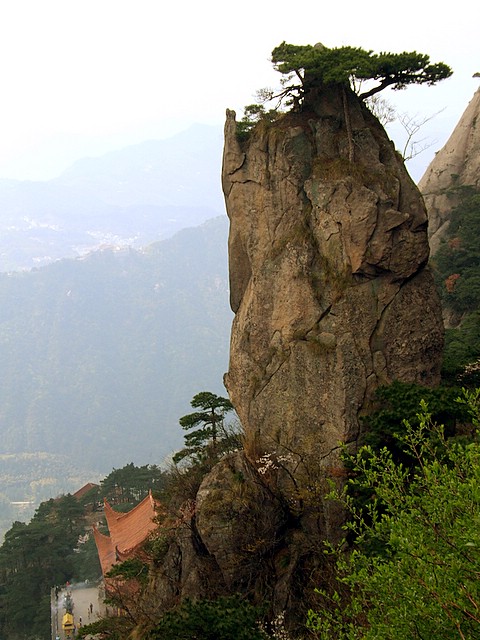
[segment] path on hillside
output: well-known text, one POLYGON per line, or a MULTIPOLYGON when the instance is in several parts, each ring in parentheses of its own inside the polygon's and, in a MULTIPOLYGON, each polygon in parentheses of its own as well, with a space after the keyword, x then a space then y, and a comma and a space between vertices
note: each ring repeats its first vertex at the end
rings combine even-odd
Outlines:
POLYGON ((55 640, 56 636, 62 640, 67 640, 62 628, 62 619, 65 612, 65 599, 68 592, 73 602, 73 609, 74 623, 77 630, 80 627, 95 621, 100 615, 104 615, 105 609, 98 588, 82 583, 77 585, 73 585, 60 589, 58 593, 58 597, 52 609, 52 640, 55 640), (90 612, 90 605, 92 605, 92 612, 90 612))

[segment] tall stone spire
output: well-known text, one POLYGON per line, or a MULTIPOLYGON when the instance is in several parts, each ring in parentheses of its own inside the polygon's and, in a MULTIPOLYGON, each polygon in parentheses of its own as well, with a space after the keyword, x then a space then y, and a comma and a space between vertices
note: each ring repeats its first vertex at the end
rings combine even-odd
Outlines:
POLYGON ((271 125, 257 126, 246 143, 236 138, 234 113, 228 113, 225 129, 223 185, 230 226, 229 246, 231 302, 235 317, 232 327, 230 365, 224 381, 249 438, 257 438, 260 449, 316 456, 328 472, 339 468, 339 442, 355 443, 361 429, 361 416, 371 408, 376 388, 396 380, 432 385, 439 382, 443 334, 440 304, 427 263, 429 253, 426 210, 421 196, 380 124, 351 91, 348 95, 350 128, 345 124, 342 90, 330 89, 319 95, 315 103, 299 113, 286 113, 271 125), (355 149, 355 163, 349 163, 350 136, 355 149))

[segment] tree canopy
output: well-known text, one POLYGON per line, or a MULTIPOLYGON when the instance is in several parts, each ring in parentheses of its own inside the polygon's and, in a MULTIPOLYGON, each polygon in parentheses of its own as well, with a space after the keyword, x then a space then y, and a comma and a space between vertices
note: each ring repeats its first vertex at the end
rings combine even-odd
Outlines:
POLYGON ((289 96, 295 100, 304 96, 314 87, 338 84, 350 84, 356 87, 366 81, 374 81, 375 85, 362 92, 357 91, 360 98, 366 99, 388 87, 398 91, 411 84, 425 84, 432 85, 452 75, 452 69, 443 62, 431 63, 429 56, 415 51, 398 53, 385 52, 377 53, 357 47, 346 46, 334 48, 328 48, 320 44, 314 45, 295 45, 284 42, 273 49, 271 58, 275 69, 285 76, 283 90, 276 97, 282 99, 289 96))
POLYGON ((191 407, 199 410, 181 417, 179 422, 183 429, 191 431, 184 438, 186 447, 174 455, 173 462, 178 462, 186 457, 189 457, 201 454, 210 443, 215 453, 219 428, 223 423, 224 416, 229 412, 233 410, 233 406, 229 399, 222 397, 210 392, 205 391, 199 393, 194 396, 191 402, 191 407))
MULTIPOLYGON (((77 557, 80 555, 73 550, 78 547, 79 536, 85 534, 85 518, 82 507, 73 496, 67 495, 55 500, 51 499, 41 504, 29 524, 16 521, 5 535, 5 540, 0 549, 0 638, 42 638, 49 637, 50 629, 50 589, 55 585, 62 584, 79 576, 77 572, 77 557)), ((97 557, 96 562, 99 576, 100 570, 97 557)))
POLYGON ((173 638, 180 640, 189 640, 194 638, 198 640, 262 640, 268 637, 261 629, 258 623, 260 611, 240 596, 226 596, 213 600, 185 601, 178 607, 164 615, 157 626, 149 633, 148 640, 169 640, 173 638))
POLYGON ((98 499, 106 498, 112 503, 122 503, 135 504, 147 496, 150 489, 157 490, 161 488, 165 480, 164 473, 157 465, 145 465, 138 467, 131 462, 119 469, 114 468, 110 474, 101 481, 101 486, 98 492, 98 499))
POLYGON ((258 104, 247 105, 244 109, 244 117, 237 125, 237 134, 240 139, 247 138, 251 130, 259 121, 270 122, 276 118, 282 107, 292 107, 298 110, 320 88, 325 87, 340 86, 352 88, 361 100, 367 100, 388 87, 394 90, 401 90, 412 84, 423 84, 432 85, 453 75, 452 69, 443 62, 431 63, 429 56, 415 51, 398 53, 387 52, 375 53, 371 50, 348 46, 328 48, 319 43, 315 45, 301 45, 289 44, 284 41, 272 50, 271 60, 275 69, 282 74, 281 87, 278 91, 266 88, 257 91, 258 104), (262 105, 273 100, 277 100, 275 108, 267 110, 262 105))

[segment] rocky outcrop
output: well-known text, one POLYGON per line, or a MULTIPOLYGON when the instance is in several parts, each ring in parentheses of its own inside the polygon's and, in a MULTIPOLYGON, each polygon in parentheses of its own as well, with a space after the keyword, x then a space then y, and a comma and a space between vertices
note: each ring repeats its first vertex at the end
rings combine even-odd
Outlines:
POLYGON ((280 499, 269 491, 267 483, 262 482, 257 468, 248 461, 242 451, 223 458, 204 480, 197 495, 197 530, 207 550, 216 560, 227 589, 232 592, 245 590, 246 586, 257 583, 261 572, 261 559, 272 556, 281 542, 287 519, 287 513, 280 499))
POLYGON ((227 112, 223 168, 223 186, 230 223, 229 243, 231 304, 236 316, 232 327, 230 365, 224 380, 245 430, 245 449, 222 458, 202 480, 190 518, 178 529, 152 584, 152 599, 165 604, 187 597, 205 597, 238 592, 269 606, 271 617, 285 613, 290 627, 304 624, 309 595, 329 574, 323 541, 341 539, 344 514, 334 501, 324 499, 332 481, 342 483, 346 474, 339 453, 341 443, 357 443, 361 429, 361 416, 373 406, 375 389, 396 379, 432 385, 438 383, 443 336, 440 305, 428 266, 427 220, 423 200, 379 123, 353 94, 339 89, 320 94, 300 112, 285 114, 270 126, 259 124, 245 143, 237 139, 234 112, 227 112))
POLYGON ((455 188, 461 186, 471 186, 480 190, 480 89, 478 89, 469 104, 446 144, 436 155, 419 183, 419 188, 424 197, 429 217, 429 231, 432 254, 436 251, 448 225, 450 211, 458 204, 455 188))
POLYGON ((263 468, 250 462, 242 450, 224 456, 203 479, 194 500, 186 502, 172 521, 166 512, 159 515, 160 526, 155 536, 155 569, 151 574, 147 600, 154 603, 151 619, 157 619, 166 611, 185 599, 212 599, 222 595, 240 593, 255 595, 260 603, 268 596, 268 603, 279 612, 288 608, 290 578, 296 569, 300 551, 289 543, 288 527, 291 513, 285 500, 271 490, 270 485, 277 486, 271 479, 279 470, 269 463, 263 468))
POLYGON ((260 453, 272 451, 293 456, 296 472, 314 458, 319 474, 334 475, 341 472, 338 444, 358 441, 361 416, 371 408, 376 387, 398 380, 430 385, 438 383, 443 337, 440 305, 428 267, 427 218, 423 200, 380 124, 353 94, 338 89, 317 94, 299 113, 286 113, 272 125, 258 125, 245 144, 237 140, 235 114, 227 111, 222 179, 230 228, 229 244, 231 305, 235 314, 231 337, 230 365, 224 381, 245 429, 250 449, 260 453))

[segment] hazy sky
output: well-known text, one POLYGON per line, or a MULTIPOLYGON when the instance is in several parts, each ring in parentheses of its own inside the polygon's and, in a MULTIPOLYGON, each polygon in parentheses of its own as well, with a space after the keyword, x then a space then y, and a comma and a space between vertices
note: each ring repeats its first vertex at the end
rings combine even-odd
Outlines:
POLYGON ((241 115, 242 106, 253 102, 256 88, 278 85, 280 75, 273 71, 269 58, 272 49, 283 40, 296 44, 352 45, 380 51, 416 50, 430 55, 432 62, 443 61, 454 68, 454 76, 435 87, 414 87, 388 95, 400 111, 421 119, 444 110, 420 130, 432 145, 409 169, 418 180, 436 151, 444 145, 480 82, 471 76, 480 69, 478 13, 467 0, 450 3, 448 14, 438 2, 405 0, 398 2, 346 0, 342 1, 300 0, 293 1, 243 0, 239 2, 161 0, 14 0, 3 3, 0 9, 0 41, 2 98, 0 104, 0 178, 47 179, 58 174, 80 156, 95 155, 147 139, 168 137, 196 122, 223 125, 225 108, 233 108, 241 115))

